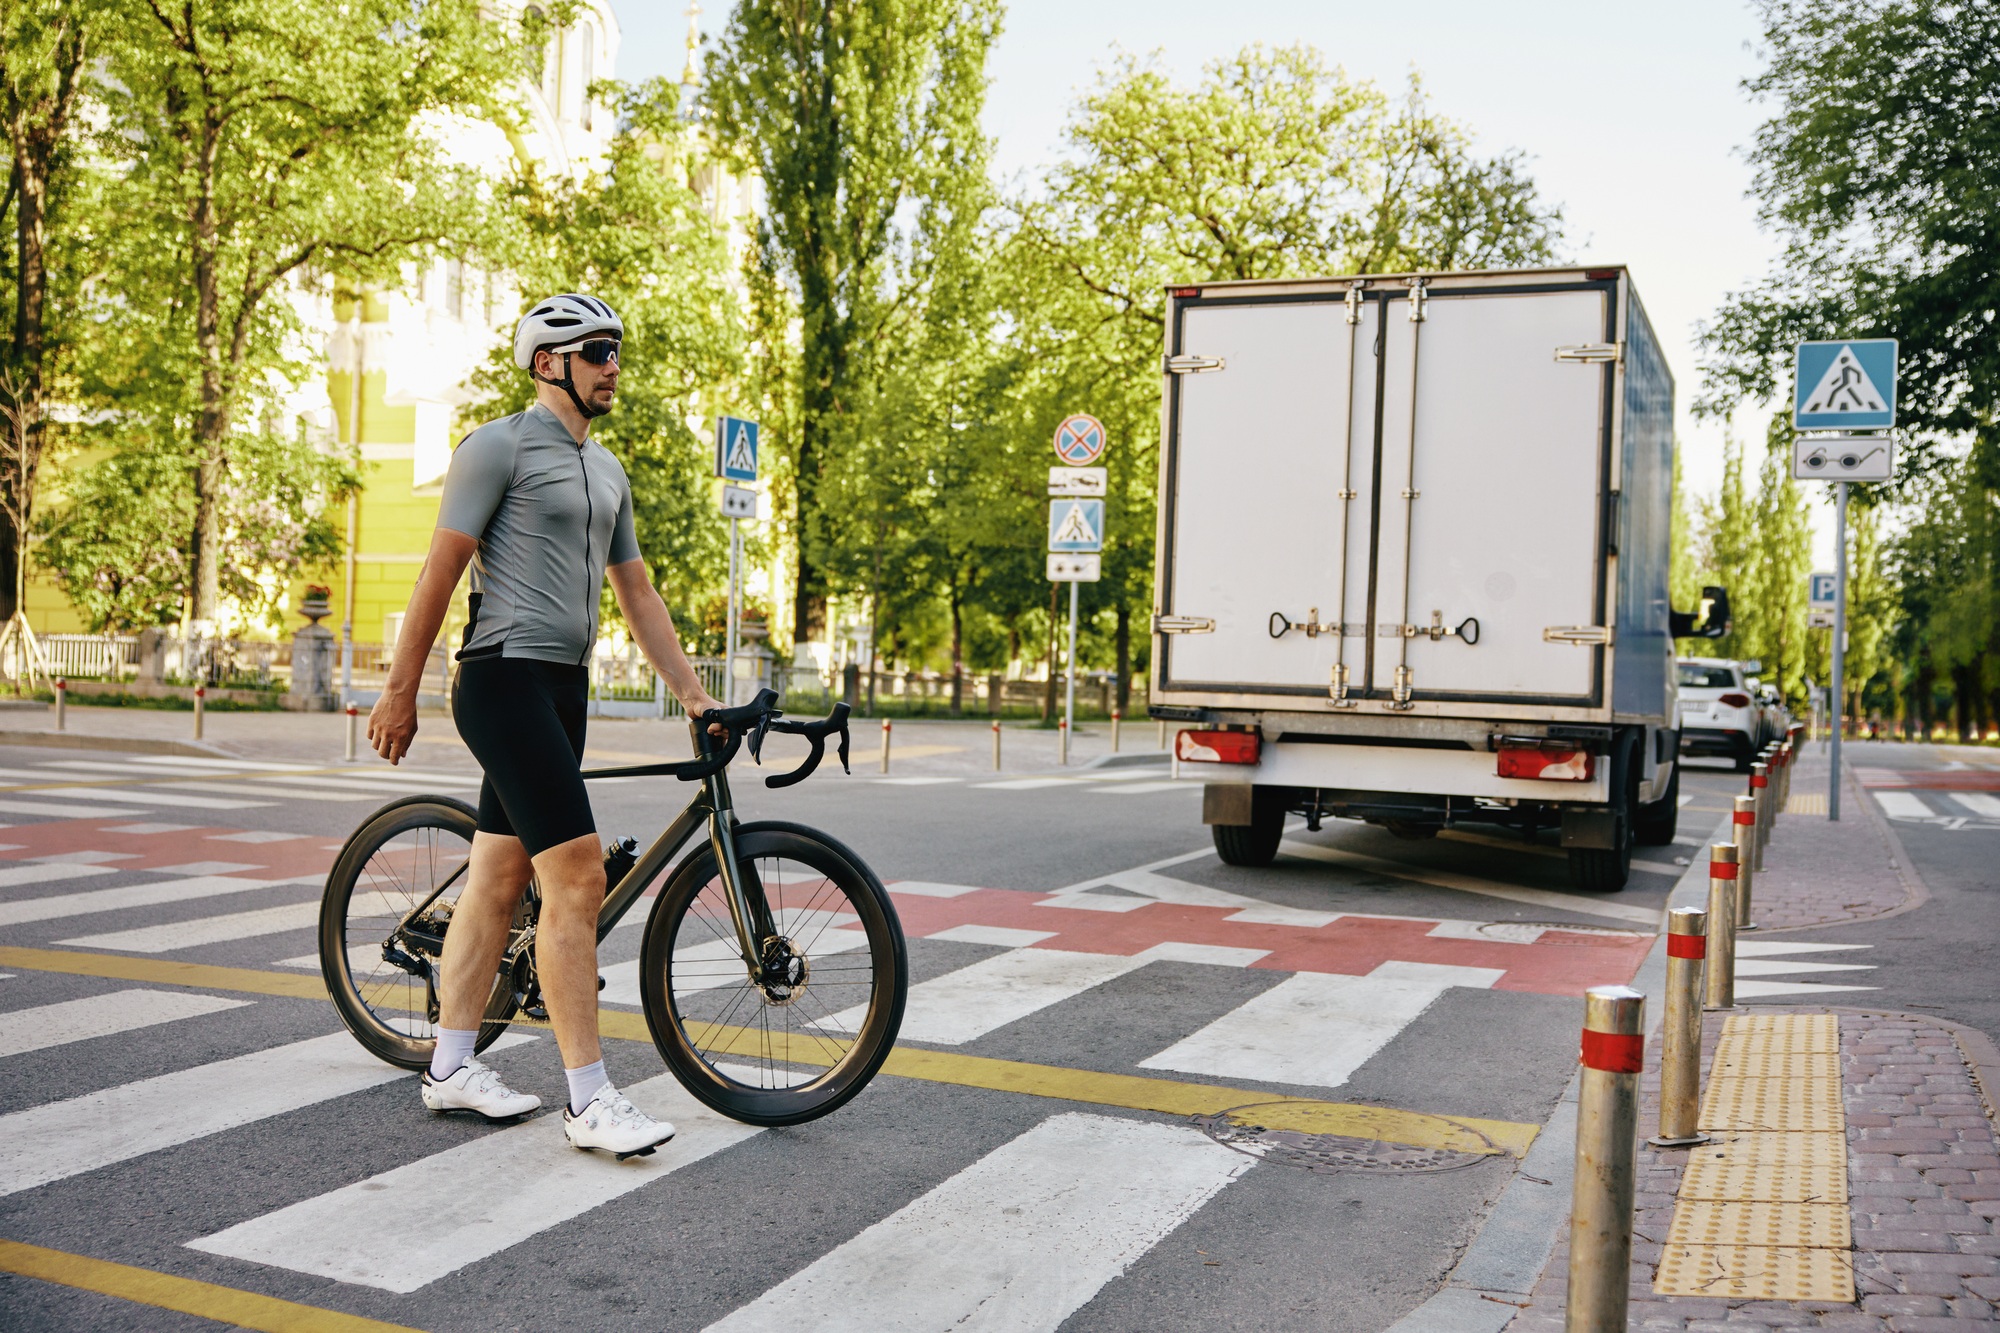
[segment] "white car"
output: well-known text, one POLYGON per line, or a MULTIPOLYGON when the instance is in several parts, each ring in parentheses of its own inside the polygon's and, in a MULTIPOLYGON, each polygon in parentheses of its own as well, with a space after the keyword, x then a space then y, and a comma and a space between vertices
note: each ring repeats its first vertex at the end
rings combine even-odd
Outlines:
POLYGON ((1769 727, 1765 701, 1758 697, 1752 673, 1761 669, 1761 663, 1714 659, 1678 659, 1680 753, 1685 756, 1722 756, 1734 760, 1738 772, 1748 772, 1769 727))

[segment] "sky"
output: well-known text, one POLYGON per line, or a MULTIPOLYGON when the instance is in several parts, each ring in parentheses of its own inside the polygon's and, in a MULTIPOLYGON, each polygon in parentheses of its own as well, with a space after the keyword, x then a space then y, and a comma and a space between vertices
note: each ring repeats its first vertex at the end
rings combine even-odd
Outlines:
MULTIPOLYGON (((1373 0, 1236 0, 1224 5, 1177 0, 1012 0, 993 61, 985 122, 1003 178, 1027 174, 1059 155, 1062 126, 1075 99, 1120 52, 1159 59, 1176 76, 1192 82, 1205 64, 1250 44, 1310 43, 1353 75, 1393 89, 1417 69, 1437 110, 1472 129, 1482 152, 1521 149, 1544 196, 1563 206, 1567 260, 1628 264, 1676 379, 1683 469, 1691 491, 1713 494, 1722 474, 1723 427, 1690 414, 1700 386, 1694 329, 1726 296, 1760 277, 1777 247, 1758 226, 1744 150, 1765 115, 1740 86, 1759 69, 1756 14, 1746 0, 1583 6, 1546 0, 1373 0)), ((618 77, 680 76, 687 26, 684 5, 614 0, 623 34, 618 77)), ((1831 562, 1830 509, 1815 508, 1822 566, 1831 562)), ((1765 416, 1753 410, 1735 428, 1754 448, 1762 442, 1765 416)), ((729 6, 710 0, 700 20, 705 36, 720 31, 729 6)))

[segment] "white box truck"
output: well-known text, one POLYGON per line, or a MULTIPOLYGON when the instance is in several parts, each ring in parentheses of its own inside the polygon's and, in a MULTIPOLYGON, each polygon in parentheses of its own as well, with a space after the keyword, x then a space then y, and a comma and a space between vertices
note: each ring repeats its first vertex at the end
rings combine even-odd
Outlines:
POLYGON ((1361 818, 1413 839, 1467 822, 1560 833, 1578 888, 1607 891, 1624 886, 1634 843, 1665 844, 1674 836, 1678 802, 1674 637, 1724 633, 1728 598, 1707 588, 1701 622, 1668 606, 1674 383, 1626 270, 1598 267, 1214 283, 1168 289, 1151 688, 1151 715, 1174 723, 1178 774, 1206 783, 1203 811, 1224 861, 1268 865, 1288 816, 1361 818))

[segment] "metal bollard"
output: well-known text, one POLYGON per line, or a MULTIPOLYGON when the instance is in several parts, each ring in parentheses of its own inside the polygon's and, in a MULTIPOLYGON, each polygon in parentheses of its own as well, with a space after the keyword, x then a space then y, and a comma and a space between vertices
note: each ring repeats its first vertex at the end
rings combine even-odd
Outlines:
POLYGON ((204 730, 205 700, 206 689, 205 684, 197 684, 194 691, 193 702, 193 738, 197 740, 203 739, 204 730))
POLYGON ((1777 749, 1778 795, 1776 803, 1777 812, 1781 813, 1788 807, 1794 755, 1793 749, 1788 739, 1779 743, 1777 749))
POLYGON ((1734 1009, 1735 915, 1737 892, 1738 852, 1734 844, 1716 843, 1711 846, 1710 883, 1707 917, 1705 1007, 1709 1009, 1734 1009))
POLYGON ((1158 721, 1156 748, 1163 750, 1167 748, 1167 725, 1165 720, 1158 721))
POLYGON ((1059 746, 1059 764, 1065 766, 1069 763, 1069 739, 1068 718, 1058 718, 1059 746))
POLYGON ((59 677, 54 683, 55 731, 60 732, 66 731, 66 703, 67 683, 65 679, 59 677))
POLYGON ((883 718, 881 725, 881 739, 880 772, 886 774, 890 772, 891 739, 892 726, 890 718, 883 718))
POLYGON ((1111 749, 1114 754, 1120 751, 1120 733, 1122 717, 1121 710, 1115 706, 1111 709, 1110 722, 1110 731, 1111 749))
POLYGON ((1736 932, 1740 933, 1759 929, 1752 919, 1753 888, 1756 874, 1752 853, 1757 835, 1757 803, 1753 797, 1739 796, 1734 798, 1732 818, 1732 835, 1737 854, 1736 932))
POLYGON ((1698 908, 1673 908, 1669 913, 1666 974, 1666 1016, 1663 1033, 1659 1133, 1647 1141, 1655 1147, 1686 1147, 1709 1141, 1710 1136, 1698 1130, 1698 1109, 1701 1087, 1701 1048, 1706 912, 1698 908))
POLYGON ((1754 826, 1755 832, 1751 845, 1753 870, 1762 870, 1764 848, 1767 841, 1770 812, 1768 797, 1769 787, 1769 769, 1767 764, 1759 762, 1752 765, 1750 784, 1750 795, 1755 803, 1756 822, 1754 826))
POLYGON ((991 723, 992 739, 992 767, 995 772, 1001 771, 1002 763, 1002 745, 1001 722, 996 719, 991 723))
POLYGON ((1628 986, 1611 986, 1588 989, 1582 1038, 1580 1091, 1565 1319, 1565 1333, 1626 1333, 1631 1262, 1631 1229, 1635 1190, 1635 1143, 1640 1072, 1643 1064, 1644 995, 1628 986))
POLYGON ((353 701, 345 705, 346 727, 344 758, 346 762, 355 762, 357 758, 358 726, 358 707, 353 701))

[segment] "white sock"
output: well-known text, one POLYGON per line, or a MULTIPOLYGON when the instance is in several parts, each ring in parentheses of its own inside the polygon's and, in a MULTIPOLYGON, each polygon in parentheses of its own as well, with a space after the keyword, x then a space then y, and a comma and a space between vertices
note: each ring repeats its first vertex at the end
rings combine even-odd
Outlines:
POLYGON ((587 1106, 596 1093, 610 1082, 602 1059, 589 1065, 574 1069, 564 1069, 569 1088, 570 1107, 572 1114, 580 1114, 587 1106))
POLYGON ((454 1075, 473 1055, 479 1030, 456 1030, 439 1027, 436 1032, 436 1043, 429 1071, 433 1081, 440 1081, 454 1075))

